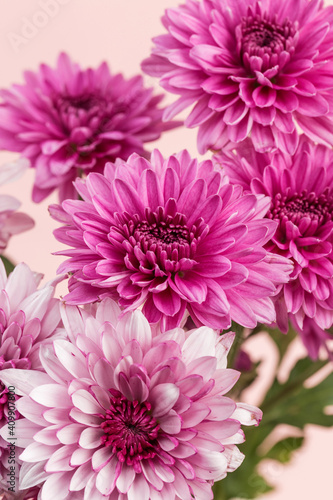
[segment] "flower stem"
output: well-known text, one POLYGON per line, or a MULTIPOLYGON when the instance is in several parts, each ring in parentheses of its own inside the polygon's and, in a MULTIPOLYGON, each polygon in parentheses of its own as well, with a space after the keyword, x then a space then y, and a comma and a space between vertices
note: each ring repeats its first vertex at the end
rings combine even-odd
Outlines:
POLYGON ((3 255, 0 256, 0 257, 5 267, 5 268, 7 275, 7 276, 14 270, 15 266, 15 264, 6 257, 3 255))
POLYGON ((244 327, 233 322, 232 324, 231 331, 235 332, 236 335, 231 349, 228 356, 228 364, 230 368, 233 368, 236 359, 240 349, 244 341, 244 327))
MULTIPOLYGON (((325 366, 326 362, 318 360, 319 361, 315 361, 296 378, 291 382, 282 386, 281 390, 275 393, 273 397, 269 398, 269 393, 267 394, 268 398, 266 397, 260 406, 263 412, 267 416, 268 411, 274 411, 274 407, 281 401, 285 399, 288 395, 296 391, 298 388, 303 386, 305 381, 325 366)), ((267 417, 266 420, 267 423, 267 417)))

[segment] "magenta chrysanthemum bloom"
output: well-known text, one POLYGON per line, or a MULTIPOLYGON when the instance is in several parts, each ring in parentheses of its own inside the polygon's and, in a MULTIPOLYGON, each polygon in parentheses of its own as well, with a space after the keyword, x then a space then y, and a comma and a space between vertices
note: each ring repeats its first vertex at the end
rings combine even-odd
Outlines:
POLYGON ((81 70, 79 66, 71 61, 63 52, 59 57, 56 69, 51 68, 45 64, 41 65, 38 73, 25 72, 25 84, 12 86, 11 90, 1 90, 0 95, 3 101, 0 105, 0 148, 21 153, 22 156, 30 160, 32 167, 36 169, 36 174, 32 200, 39 202, 49 195, 54 189, 59 188, 60 199, 72 198, 76 193, 71 183, 77 176, 92 171, 102 171, 106 161, 113 161, 118 157, 125 159, 133 152, 145 155, 144 143, 159 139, 162 132, 180 123, 162 123, 162 109, 158 107, 163 95, 153 96, 153 88, 144 88, 141 75, 127 80, 120 74, 111 75, 107 64, 103 63, 95 70, 91 69, 81 70))
MULTIPOLYGON (((17 266, 7 279, 6 273, 3 265, 0 260, 0 428, 12 432, 11 437, 15 438, 20 426, 19 416, 16 406, 18 396, 14 389, 9 390, 2 377, 2 370, 9 369, 42 369, 38 351, 41 345, 50 341, 51 337, 65 336, 62 331, 56 332, 61 319, 58 300, 54 298, 54 289, 56 283, 59 279, 47 284, 38 291, 37 287, 42 276, 32 272, 26 264, 22 263, 17 266)), ((21 462, 18 458, 21 451, 13 439, 15 451, 9 458, 10 449, 7 442, 0 436, 0 491, 8 491, 8 486, 13 486, 18 493, 18 475, 21 462), (16 477, 13 485, 7 485, 8 476, 10 469, 16 477), (14 472, 10 467, 13 463, 8 459, 14 460, 14 472)), ((29 498, 21 491, 19 496, 14 498, 29 498)))
POLYGON ((25 213, 17 211, 21 204, 16 198, 8 195, 0 195, 0 254, 5 249, 11 236, 21 233, 30 229, 34 226, 34 220, 25 213))
POLYGON ((36 371, 10 370, 3 372, 7 384, 14 384, 23 396, 17 404, 19 410, 24 417, 20 430, 25 449, 20 458, 25 462, 21 470, 20 484, 22 489, 43 483, 39 500, 107 499, 112 500, 128 499, 153 500, 160 498, 171 500, 192 498, 209 500, 213 498, 211 487, 213 482, 223 478, 241 464, 243 457, 236 445, 245 439, 240 424, 257 425, 261 419, 261 411, 255 407, 239 404, 224 396, 238 379, 239 373, 226 367, 227 355, 234 336, 230 333, 220 337, 211 329, 204 327, 187 332, 179 328, 163 333, 153 333, 141 311, 130 312, 118 319, 121 310, 112 300, 106 299, 97 306, 95 316, 90 316, 73 306, 65 306, 64 323, 72 341, 56 340, 52 347, 41 348, 40 357, 46 373, 36 371))
POLYGON ((152 56, 143 63, 144 72, 159 77, 161 86, 170 92, 180 95, 179 99, 166 110, 164 117, 168 119, 189 106, 196 104, 184 123, 189 127, 199 127, 198 148, 201 153, 210 148, 219 151, 228 141, 237 142, 243 141, 250 133, 256 150, 263 152, 278 148, 293 155, 298 142, 296 123, 314 140, 329 146, 333 143, 333 103, 331 93, 333 86, 332 30, 333 6, 323 9, 323 2, 318 0, 261 0, 201 0, 188 0, 185 5, 167 10, 162 20, 168 33, 154 39, 155 45, 152 56))
POLYGON ((333 323, 333 155, 332 150, 321 145, 315 145, 302 135, 297 151, 293 157, 281 153, 269 154, 256 153, 250 141, 239 146, 234 153, 228 151, 218 157, 232 183, 240 184, 246 191, 270 196, 272 200, 270 208, 266 215, 269 219, 278 221, 279 227, 266 247, 270 251, 283 255, 293 260, 295 266, 289 283, 285 284, 276 301, 278 325, 282 331, 288 331, 288 322, 287 313, 291 313, 299 331, 303 331, 305 318, 306 329, 301 336, 312 357, 317 357, 319 347, 329 336, 322 331, 331 327, 333 323), (316 344, 312 338, 317 338, 316 344))
POLYGON ((56 239, 74 248, 57 253, 71 257, 59 267, 59 272, 68 272, 72 274, 69 284, 70 293, 64 298, 68 304, 84 304, 109 296, 116 298, 125 310, 143 306, 143 311, 149 322, 160 324, 162 330, 178 327, 189 312, 197 326, 204 325, 219 329, 229 327, 231 319, 247 327, 254 327, 258 321, 266 322, 275 321, 274 307, 270 298, 276 291, 275 284, 287 282, 291 266, 290 261, 265 251, 263 247, 273 236, 277 223, 263 218, 270 204, 269 198, 252 195, 242 196, 241 189, 224 184, 223 174, 215 171, 212 162, 192 160, 186 151, 164 160, 156 149, 150 162, 134 154, 128 161, 107 165, 104 174, 89 174, 85 183, 79 180, 74 184, 83 200, 66 200, 62 207, 51 206, 52 217, 66 224, 54 232, 56 239))

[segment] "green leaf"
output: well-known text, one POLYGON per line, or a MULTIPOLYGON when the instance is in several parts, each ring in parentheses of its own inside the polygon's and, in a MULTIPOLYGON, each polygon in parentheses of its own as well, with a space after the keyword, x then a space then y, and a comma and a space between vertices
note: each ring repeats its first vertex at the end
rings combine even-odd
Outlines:
POLYGON ((288 381, 288 384, 293 383, 297 383, 300 381, 304 381, 317 372, 327 364, 327 360, 321 360, 313 361, 308 356, 297 361, 294 367, 290 373, 288 381))
POLYGON ((0 255, 0 257, 5 267, 5 268, 7 275, 7 276, 14 270, 15 266, 8 258, 3 255, 0 255))
POLYGON ((229 500, 235 498, 254 499, 274 489, 266 482, 264 478, 254 471, 249 474, 247 473, 247 469, 243 470, 244 464, 237 470, 227 475, 225 479, 214 484, 213 490, 214 492, 214 500, 229 500))
POLYGON ((235 360, 244 340, 243 338, 244 334, 244 327, 234 322, 233 321, 231 327, 229 331, 235 332, 235 338, 228 355, 228 366, 229 368, 233 368, 235 360))
MULTIPOLYGON (((254 499, 273 489, 257 471, 257 466, 263 457, 258 452, 258 448, 263 440, 267 437, 267 432, 259 427, 250 427, 243 429, 245 431, 246 441, 238 446, 240 450, 245 456, 244 460, 240 467, 233 472, 228 474, 226 478, 214 485, 214 500, 228 500, 236 498, 254 499)), ((272 429, 268 429, 269 434, 272 429)))
POLYGON ((295 331, 293 330, 291 326, 290 326, 287 334, 283 334, 279 329, 267 329, 267 326, 266 328, 268 332, 270 337, 272 338, 276 345, 278 349, 280 358, 280 362, 282 361, 283 357, 291 343, 296 337, 297 335, 295 331))
POLYGON ((333 373, 316 386, 309 388, 304 387, 304 382, 311 376, 327 364, 327 361, 312 361, 308 357, 298 361, 291 372, 287 381, 281 384, 276 377, 268 391, 264 400, 260 406, 264 414, 263 419, 259 426, 244 429, 247 441, 239 445, 239 449, 245 456, 244 463, 236 470, 215 486, 216 495, 213 500, 230 500, 234 498, 254 499, 273 489, 258 473, 257 467, 261 461, 268 458, 284 463, 290 461, 293 451, 301 447, 303 443, 303 437, 294 438, 290 437, 282 440, 274 445, 268 452, 263 452, 261 445, 276 427, 280 424, 288 424, 303 429, 306 424, 311 423, 324 426, 333 426, 333 416, 324 414, 325 407, 333 404, 333 373))
MULTIPOLYGON (((291 460, 293 452, 302 446, 305 437, 288 437, 275 444, 268 452, 261 446, 278 424, 287 424, 302 429, 309 423, 324 426, 333 426, 333 415, 325 415, 325 407, 333 404, 333 372, 329 375, 315 387, 308 388, 304 386, 305 381, 324 367, 329 361, 313 361, 307 357, 297 361, 290 373, 288 380, 281 384, 276 376, 260 407, 263 411, 263 419, 259 427, 245 428, 246 441, 238 447, 245 456, 243 464, 235 471, 214 486, 214 500, 230 500, 236 498, 253 499, 257 498, 273 489, 258 472, 258 466, 262 460, 270 459, 285 463, 291 460)), ((291 330, 286 336, 276 330, 271 332, 271 336, 276 344, 279 352, 280 364, 296 334, 291 330)), ((243 374, 230 395, 238 401, 243 399, 239 392, 248 387, 256 376, 257 366, 253 365, 253 371, 243 374)), ((242 336, 238 331, 238 344, 242 342, 242 336)), ((235 359, 238 346, 233 354, 235 359)))
POLYGON ((230 397, 236 401, 239 401, 242 391, 251 385, 257 377, 258 375, 258 368, 261 362, 260 360, 259 362, 253 363, 252 369, 249 371, 245 372, 241 372, 240 378, 239 379, 237 383, 231 390, 229 393, 229 397, 230 397))
POLYGON ((333 425, 333 416, 324 414, 325 407, 333 404, 333 374, 330 374, 323 382, 317 386, 309 389, 303 388, 288 395, 279 405, 279 411, 275 413, 275 420, 282 421, 287 424, 296 426, 303 429, 306 424, 312 424, 329 427, 333 425), (287 411, 283 417, 282 413, 287 411))
POLYGON ((276 443, 266 454, 264 458, 274 459, 282 463, 287 463, 291 460, 292 452, 298 449, 302 446, 305 437, 288 437, 276 443))
POLYGON ((313 361, 308 358, 303 358, 297 362, 288 379, 284 384, 280 384, 276 378, 263 403, 260 406, 264 413, 264 418, 262 424, 273 423, 277 425, 281 423, 288 424, 303 429, 306 424, 312 424, 324 426, 333 426, 333 416, 324 414, 325 407, 333 404, 333 375, 332 373, 316 386, 309 388, 304 387, 304 382, 311 376, 326 365, 327 361, 313 361))

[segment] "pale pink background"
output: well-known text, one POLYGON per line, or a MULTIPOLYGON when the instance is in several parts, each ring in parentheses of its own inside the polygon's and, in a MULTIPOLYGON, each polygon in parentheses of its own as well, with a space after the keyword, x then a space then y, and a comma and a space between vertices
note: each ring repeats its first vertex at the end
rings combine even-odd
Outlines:
MULTIPOLYGON (((23 69, 36 69, 41 61, 53 65, 59 52, 65 50, 83 66, 95 66, 103 60, 107 61, 114 72, 122 72, 128 77, 140 71, 140 61, 149 55, 152 36, 164 32, 159 20, 165 8, 179 5, 177 0, 44 0, 44 4, 55 4, 59 7, 53 10, 52 16, 41 13, 43 0, 27 0, 16 2, 2 1, 2 14, 0 18, 0 88, 20 81, 23 69), (29 35, 25 30, 31 20, 40 27, 30 32, 30 38, 25 44, 17 37, 15 47, 14 36, 29 35)), ((332 498, 332 467, 333 429, 327 430, 309 425, 306 430, 307 441, 302 451, 295 454, 292 463, 285 467, 272 462, 263 463, 262 472, 270 482, 277 485, 277 491, 262 498, 269 500, 291 500, 295 498, 305 500, 328 500, 332 498)), ((50 255, 61 247, 52 236, 52 230, 57 226, 48 216, 47 205, 56 202, 56 195, 37 206, 30 201, 32 182, 34 173, 31 169, 21 180, 0 188, 0 192, 14 195, 22 201, 22 209, 36 219, 36 226, 31 232, 13 238, 6 253, 17 262, 24 259, 34 270, 45 273, 45 279, 52 279, 61 258, 50 255)), ((263 370, 265 375, 246 396, 247 401, 255 404, 259 402, 262 386, 269 381, 269 374, 276 359, 276 353, 268 340, 263 336, 252 342, 251 351, 256 359, 265 358, 263 370)), ((157 144, 166 156, 185 147, 196 156, 195 131, 183 129, 168 133, 157 144)), ((291 357, 299 357, 304 354, 302 346, 296 342, 291 357)), ((0 152, 0 165, 17 156, 0 152)), ((158 86, 152 79, 146 78, 147 83, 158 86)), ((59 293, 65 293, 64 286, 59 293)), ((288 367, 283 368, 284 375, 288 367)), ((281 433, 288 431, 282 428, 281 433)))

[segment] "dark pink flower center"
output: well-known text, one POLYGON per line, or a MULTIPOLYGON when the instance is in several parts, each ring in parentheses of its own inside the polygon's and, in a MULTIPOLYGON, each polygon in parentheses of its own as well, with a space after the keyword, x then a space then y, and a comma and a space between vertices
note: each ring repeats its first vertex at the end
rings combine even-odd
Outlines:
POLYGON ((207 233, 209 229, 202 219, 198 219, 190 228, 186 224, 186 217, 178 212, 172 216, 167 214, 163 207, 158 207, 155 213, 147 207, 145 220, 141 220, 138 215, 131 216, 127 214, 116 215, 118 226, 112 227, 109 236, 110 241, 121 242, 127 253, 126 259, 128 267, 144 265, 146 269, 155 269, 158 275, 159 271, 176 272, 182 270, 190 269, 195 264, 194 257, 198 243, 207 233))
POLYGON ((309 218, 317 223, 317 226, 323 225, 327 222, 332 220, 333 214, 333 197, 330 190, 326 188, 325 192, 318 196, 314 193, 308 193, 304 191, 300 194, 296 193, 292 195, 285 195, 280 193, 276 194, 272 201, 272 205, 267 215, 271 219, 289 220, 297 226, 304 217, 309 218))
POLYGON ((112 447, 112 452, 116 454, 120 462, 126 462, 126 464, 133 467, 136 472, 141 472, 140 460, 153 458, 159 450, 157 439, 159 429, 159 425, 152 415, 150 414, 151 406, 148 402, 129 401, 117 390, 110 389, 110 392, 113 396, 110 401, 110 408, 106 411, 105 415, 100 415, 103 419, 101 426, 105 434, 101 438, 103 445, 112 447))
MULTIPOLYGON (((59 119, 61 127, 63 128, 64 133, 72 138, 70 154, 76 151, 76 146, 88 146, 91 139, 95 135, 102 132, 108 120, 110 105, 102 95, 96 94, 84 94, 77 96, 57 96, 54 100, 54 107, 59 119)), ((81 153, 88 153, 89 151, 81 153)))
POLYGON ((104 105, 106 104, 105 99, 98 95, 92 94, 84 94, 79 96, 59 96, 56 101, 56 104, 59 110, 63 111, 68 113, 73 112, 79 113, 81 110, 86 112, 92 110, 92 109, 96 111, 104 105))
POLYGON ((289 56, 286 57, 286 53, 291 55, 294 51, 297 40, 298 26, 287 19, 281 24, 277 23, 276 15, 272 20, 265 14, 262 16, 258 14, 242 18, 241 24, 236 31, 236 35, 238 43, 238 49, 241 57, 246 68, 254 72, 258 70, 262 72, 277 65, 285 64, 286 60, 289 56), (261 59, 259 63, 257 58, 261 59), (283 60, 281 58, 283 53, 283 60))
MULTIPOLYGON (((0 423, 3 424, 8 421, 8 410, 10 409, 15 411, 15 421, 22 417, 16 409, 15 405, 15 401, 18 399, 18 395, 13 395, 4 384, 0 380, 0 423)), ((0 356, 0 371, 1 369, 1 360, 3 360, 2 356, 0 356)))
POLYGON ((154 245, 161 245, 163 249, 168 249, 168 245, 172 244, 176 244, 176 246, 183 245, 187 246, 190 240, 189 229, 181 224, 175 224, 171 221, 161 221, 160 224, 155 223, 149 224, 146 220, 138 224, 135 231, 135 236, 138 240, 143 239, 148 242, 150 247, 154 245))

